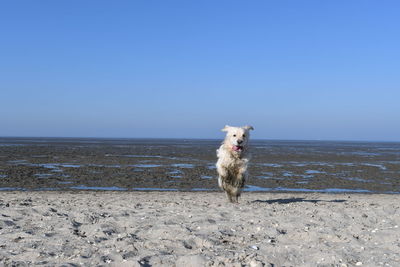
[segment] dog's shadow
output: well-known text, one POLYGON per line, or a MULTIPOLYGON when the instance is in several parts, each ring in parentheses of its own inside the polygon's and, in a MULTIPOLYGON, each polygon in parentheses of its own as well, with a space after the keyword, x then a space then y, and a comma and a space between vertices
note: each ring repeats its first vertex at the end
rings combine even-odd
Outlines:
POLYGON ((251 202, 254 203, 258 203, 275 204, 273 203, 282 204, 286 204, 302 202, 317 203, 322 202, 341 203, 346 202, 346 200, 339 199, 331 200, 319 200, 315 199, 297 198, 290 198, 286 199, 280 199, 262 200, 255 200, 251 202))

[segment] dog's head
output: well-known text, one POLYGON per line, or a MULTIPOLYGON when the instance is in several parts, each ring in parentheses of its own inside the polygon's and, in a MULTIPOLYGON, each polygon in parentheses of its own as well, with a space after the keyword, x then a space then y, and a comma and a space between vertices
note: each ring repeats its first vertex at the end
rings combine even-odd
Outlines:
POLYGON ((227 132, 226 135, 224 143, 228 146, 229 146, 232 151, 238 152, 242 152, 246 146, 247 146, 250 135, 249 131, 254 129, 252 126, 234 127, 226 125, 222 130, 222 131, 227 132))

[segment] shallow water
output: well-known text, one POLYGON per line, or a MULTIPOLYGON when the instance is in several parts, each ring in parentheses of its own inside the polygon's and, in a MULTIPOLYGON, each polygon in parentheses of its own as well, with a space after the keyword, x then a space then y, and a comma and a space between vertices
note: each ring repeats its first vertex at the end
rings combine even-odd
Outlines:
POLYGON ((126 188, 122 188, 114 186, 108 187, 101 187, 89 186, 82 185, 78 186, 71 186, 70 189, 87 190, 106 190, 119 191, 123 191, 127 190, 126 188))

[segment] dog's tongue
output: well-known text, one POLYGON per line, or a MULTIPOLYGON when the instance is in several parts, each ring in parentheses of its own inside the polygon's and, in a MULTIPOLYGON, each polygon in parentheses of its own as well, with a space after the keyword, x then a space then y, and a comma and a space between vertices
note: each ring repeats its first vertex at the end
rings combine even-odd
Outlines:
POLYGON ((231 148, 235 151, 239 151, 242 150, 242 147, 240 146, 234 146, 231 148))

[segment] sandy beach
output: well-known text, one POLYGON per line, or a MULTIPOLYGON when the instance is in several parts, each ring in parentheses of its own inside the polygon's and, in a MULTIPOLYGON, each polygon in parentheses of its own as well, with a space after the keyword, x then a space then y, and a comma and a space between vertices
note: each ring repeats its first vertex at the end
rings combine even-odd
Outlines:
POLYGON ((0 263, 5 266, 98 266, 102 265, 127 266, 357 266, 400 266, 400 195, 378 194, 362 194, 244 193, 238 205, 228 203, 221 192, 81 192, 1 192, 0 197, 1 216, 0 223, 0 263))

